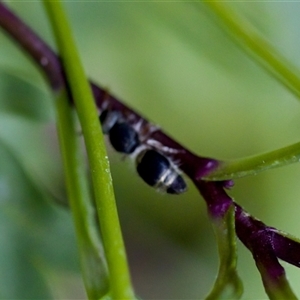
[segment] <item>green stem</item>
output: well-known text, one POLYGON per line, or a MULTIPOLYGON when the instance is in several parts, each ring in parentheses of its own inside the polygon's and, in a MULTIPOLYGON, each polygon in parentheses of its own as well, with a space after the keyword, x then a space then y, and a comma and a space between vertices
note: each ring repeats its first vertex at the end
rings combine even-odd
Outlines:
POLYGON ((225 180, 238 178, 251 175, 255 175, 260 172, 268 170, 273 168, 280 167, 293 163, 299 162, 300 158, 300 142, 289 146, 270 152, 259 155, 249 157, 235 160, 221 162, 218 168, 212 172, 207 176, 203 179, 210 180, 225 180))
POLYGON ((216 218, 212 217, 212 222, 214 230, 218 245, 220 263, 219 268, 218 274, 213 287, 208 296, 206 296, 206 300, 223 299, 240 299, 243 292, 243 288, 241 280, 238 275, 236 270, 237 264, 237 250, 235 228, 235 215, 234 206, 232 203, 230 207, 222 218, 216 218))
POLYGON ((72 109, 69 104, 68 98, 65 90, 62 90, 55 98, 58 129, 63 160, 69 202, 73 216, 79 248, 82 272, 84 281, 89 299, 97 299, 108 293, 108 280, 106 263, 101 246, 101 242, 99 236, 95 230, 96 227, 94 217, 92 203, 85 178, 85 169, 82 162, 83 162, 78 143, 78 137, 76 133, 72 109))
POLYGON ((105 253, 109 270, 111 294, 114 299, 133 299, 134 295, 131 283, 123 240, 120 227, 114 196, 113 189, 108 160, 106 152, 102 133, 100 129, 98 117, 92 94, 80 61, 71 32, 69 25, 60 2, 44 0, 44 4, 48 12, 56 38, 59 50, 75 104, 79 118, 81 124, 89 161, 94 189, 95 199, 103 240, 105 253))
POLYGON ((281 83, 297 96, 298 100, 300 100, 300 76, 299 71, 292 66, 281 54, 277 52, 275 48, 256 30, 252 24, 248 22, 233 10, 229 8, 227 4, 224 5, 222 1, 206 1, 204 2, 217 17, 217 19, 235 40, 243 50, 250 54, 254 55, 255 61, 261 64, 266 69, 281 83))

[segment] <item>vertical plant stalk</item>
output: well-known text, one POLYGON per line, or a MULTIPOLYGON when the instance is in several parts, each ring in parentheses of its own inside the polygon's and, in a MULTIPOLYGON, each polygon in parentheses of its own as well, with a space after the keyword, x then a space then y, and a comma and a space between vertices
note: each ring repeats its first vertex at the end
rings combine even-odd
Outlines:
POLYGON ((86 173, 83 163, 82 157, 78 143, 78 137, 75 128, 75 124, 73 116, 73 110, 70 106, 68 96, 65 89, 61 89, 55 96, 56 111, 58 131, 63 159, 68 197, 73 217, 79 249, 82 274, 86 289, 89 299, 97 299, 102 297, 108 293, 109 284, 108 281, 107 267, 100 240, 96 228, 91 200, 88 189, 87 182, 85 177, 86 173))
POLYGON ((82 129, 89 160, 97 209, 108 267, 110 280, 110 292, 113 299, 134 299, 134 294, 131 283, 126 257, 125 249, 122 236, 117 212, 109 166, 109 163, 105 148, 103 136, 99 124, 96 107, 93 98, 92 93, 80 61, 68 22, 60 2, 59 1, 51 2, 45 0, 44 4, 50 19, 60 53, 66 76, 78 114, 82 129))
POLYGON ((59 137, 64 166, 68 198, 72 211, 79 251, 83 278, 88 296, 91 299, 99 298, 108 292, 108 278, 106 261, 99 236, 96 230, 93 207, 88 188, 86 177, 86 172, 77 142, 78 138, 75 128, 73 118, 73 108, 70 107, 69 95, 66 90, 66 83, 59 59, 55 55, 51 49, 40 39, 23 23, 0 2, 0 23, 4 28, 8 28, 12 35, 24 49, 32 49, 31 55, 37 63, 44 70, 55 97, 56 111, 59 137))
POLYGON ((83 278, 88 296, 91 299, 99 298, 108 292, 108 278, 106 260, 103 253, 102 244, 99 235, 96 231, 97 224, 95 224, 94 209, 88 189, 88 185, 86 177, 86 171, 77 142, 78 136, 75 130, 73 118, 73 109, 70 105, 70 96, 65 89, 67 88, 64 75, 60 61, 51 49, 33 32, 0 2, 0 25, 7 29, 14 38, 20 45, 36 62, 43 70, 54 93, 55 99, 58 131, 63 159, 68 197, 72 212, 76 232, 76 236, 79 247, 79 251, 83 278))

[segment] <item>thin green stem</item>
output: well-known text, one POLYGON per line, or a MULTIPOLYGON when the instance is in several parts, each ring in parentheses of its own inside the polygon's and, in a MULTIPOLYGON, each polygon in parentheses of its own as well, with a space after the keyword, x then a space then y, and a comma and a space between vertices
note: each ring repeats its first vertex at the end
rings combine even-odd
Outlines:
POLYGON ((300 161, 300 142, 289 146, 270 152, 259 155, 244 158, 240 159, 225 161, 220 163, 217 169, 212 172, 203 179, 208 180, 225 180, 238 178, 251 175, 255 175, 260 172, 298 162, 300 161))
POLYGON ((243 18, 235 11, 229 8, 228 5, 221 1, 206 1, 204 2, 217 17, 217 19, 234 39, 242 49, 253 56, 256 62, 260 63, 272 75, 281 83, 297 96, 298 100, 300 100, 300 72, 288 62, 260 33, 256 30, 252 24, 243 18))
POLYGON ((216 279, 213 287, 209 294, 206 298, 206 300, 223 299, 240 299, 242 295, 243 291, 242 283, 237 273, 237 250, 235 228, 235 215, 234 206, 232 203, 230 207, 222 218, 216 218, 212 217, 212 222, 214 230, 218 245, 220 263, 218 275, 216 279))
POLYGON ((114 195, 108 160, 106 152, 102 133, 100 129, 97 113, 90 87, 88 83, 79 58, 68 22, 60 2, 58 1, 49 1, 43 0, 51 21, 66 74, 67 80, 69 84, 82 128, 84 138, 89 160, 97 209, 109 272, 110 278, 110 291, 113 299, 133 299, 134 295, 131 283, 123 240, 120 227, 114 195))
POLYGON ((56 97, 56 111, 59 137, 63 159, 68 197, 75 225, 76 235, 78 241, 82 273, 89 299, 97 299, 108 293, 108 276, 105 258, 102 250, 100 238, 96 231, 96 226, 94 218, 92 203, 88 189, 82 157, 78 143, 78 137, 75 128, 75 124, 73 116, 73 110, 69 104, 68 98, 65 90, 62 90, 56 97))

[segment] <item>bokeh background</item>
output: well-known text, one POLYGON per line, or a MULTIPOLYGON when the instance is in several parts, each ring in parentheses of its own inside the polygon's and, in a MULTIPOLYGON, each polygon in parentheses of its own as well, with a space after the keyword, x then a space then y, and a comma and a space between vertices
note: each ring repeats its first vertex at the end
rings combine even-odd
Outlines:
MULTIPOLYGON (((88 76, 160 126, 184 145, 200 155, 222 159, 234 159, 276 149, 300 141, 300 102, 243 52, 238 47, 211 17, 204 4, 172 2, 139 2, 71 1, 64 4, 71 21, 78 47, 88 76)), ((65 205, 66 201, 60 155, 58 149, 52 98, 48 86, 34 64, 0 31, 0 299, 27 299, 83 299, 85 294, 80 275, 76 245, 70 213, 65 205)), ((116 197, 133 280, 137 294, 143 299, 201 299, 209 292, 217 271, 218 261, 216 244, 204 202, 189 181, 189 192, 180 196, 161 195, 143 183, 136 174, 133 162, 115 153, 108 145, 116 197)), ((230 193, 245 209, 268 224, 299 237, 300 165, 295 164, 236 181, 235 187, 230 193)), ((300 36, 299 25, 300 3, 282 2, 247 2, 230 4, 253 23, 296 67, 300 68, 300 36)), ((259 274, 249 253, 239 241, 238 268, 246 290, 242 299, 266 299, 259 274)), ((53 38, 41 2, 9 2, 8 5, 53 46, 53 38)), ((294 291, 300 296, 300 270, 283 262, 294 291)))

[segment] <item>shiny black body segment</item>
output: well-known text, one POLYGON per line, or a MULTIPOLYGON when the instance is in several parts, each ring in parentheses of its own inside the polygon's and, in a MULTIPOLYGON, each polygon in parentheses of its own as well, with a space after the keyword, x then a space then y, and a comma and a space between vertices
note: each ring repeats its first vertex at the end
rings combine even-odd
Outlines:
POLYGON ((102 126, 102 130, 104 134, 108 134, 111 144, 115 150, 122 153, 129 154, 133 153, 140 144, 139 138, 137 133, 132 126, 131 126, 126 122, 122 120, 120 114, 115 111, 104 110, 101 114, 99 118, 102 126))
POLYGON ((162 191, 164 191, 170 194, 180 194, 186 191, 187 187, 185 182, 181 176, 177 172, 167 158, 158 152, 154 150, 150 149, 143 152, 138 156, 137 161, 137 171, 141 178, 148 184, 162 191))
POLYGON ((114 148, 117 151, 122 153, 129 154, 133 153, 138 146, 140 145, 140 141, 139 140, 138 135, 134 129, 127 123, 125 122, 119 123, 117 122, 111 129, 109 133, 109 137, 111 144, 114 148))

